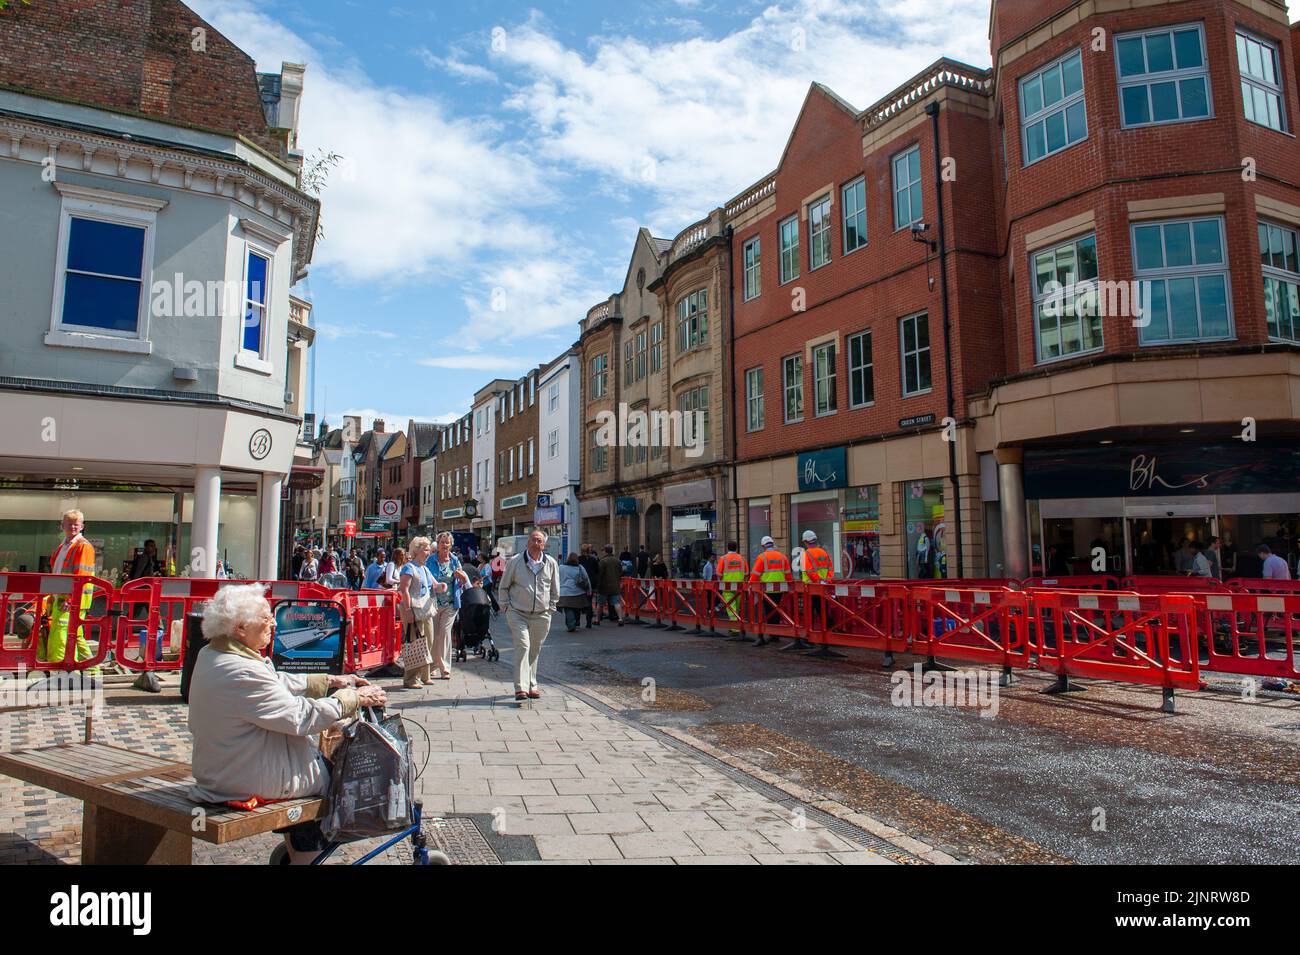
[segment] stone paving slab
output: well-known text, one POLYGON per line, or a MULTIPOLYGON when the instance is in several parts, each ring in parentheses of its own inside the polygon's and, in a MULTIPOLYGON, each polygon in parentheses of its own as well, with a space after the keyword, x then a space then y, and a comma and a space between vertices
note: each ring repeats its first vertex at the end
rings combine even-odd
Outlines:
MULTIPOLYGON (((480 845, 467 835, 478 825, 485 836, 526 840, 536 852, 504 860, 507 864, 892 864, 892 860, 834 834, 718 769, 718 764, 668 744, 562 690, 546 686, 541 700, 516 705, 507 668, 473 659, 454 669, 452 678, 418 690, 403 690, 397 681, 379 681, 389 689, 390 707, 423 729, 411 728, 417 767, 425 764, 416 789, 434 826, 445 815, 445 835, 460 834, 448 847, 480 845)), ((76 800, 0 777, 0 863, 79 863, 81 806, 76 800)), ((190 759, 187 709, 178 702, 132 703, 129 698, 115 700, 95 722, 95 739, 181 761, 190 759)), ((69 708, 0 712, 0 751, 77 741, 82 738, 84 711, 69 708)), ((268 834, 227 846, 196 845, 196 863, 264 863, 281 837, 268 834)), ((339 861, 351 860, 378 842, 343 847, 339 861)), ((403 863, 410 857, 405 847, 376 862, 403 863)), ((465 861, 487 862, 491 853, 466 848, 465 861)))

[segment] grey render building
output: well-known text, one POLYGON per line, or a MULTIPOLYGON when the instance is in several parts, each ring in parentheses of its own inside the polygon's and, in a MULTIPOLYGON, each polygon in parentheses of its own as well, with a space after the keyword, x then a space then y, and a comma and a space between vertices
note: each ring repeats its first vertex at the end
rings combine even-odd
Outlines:
POLYGON ((82 509, 102 572, 113 577, 147 537, 174 549, 176 573, 212 577, 220 554, 240 577, 277 577, 282 486, 292 469, 301 425, 302 318, 290 319, 290 289, 307 274, 317 227, 318 202, 302 190, 296 128, 305 67, 288 64, 273 79, 259 78, 252 60, 177 0, 90 0, 77 4, 8 5, 0 31, 0 548, 0 568, 40 570, 57 541, 59 513, 72 506, 82 509))

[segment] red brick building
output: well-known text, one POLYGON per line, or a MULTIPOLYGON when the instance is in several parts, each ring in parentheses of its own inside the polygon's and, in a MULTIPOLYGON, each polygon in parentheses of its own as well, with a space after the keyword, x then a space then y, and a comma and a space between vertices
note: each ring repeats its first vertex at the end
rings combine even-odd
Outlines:
POLYGON ((1002 1, 991 12, 992 69, 985 72, 942 60, 861 113, 814 85, 775 172, 727 204, 733 255, 738 497, 750 552, 764 532, 788 548, 809 528, 836 554, 838 574, 920 576, 1059 574, 1102 566, 1113 572, 1172 572, 1180 539, 1223 537, 1225 568, 1249 573, 1254 545, 1263 542, 1295 562, 1300 509, 1296 419, 1300 416, 1300 149, 1297 145, 1297 35, 1281 2, 1171 0, 1100 13, 1100 3, 1002 1))

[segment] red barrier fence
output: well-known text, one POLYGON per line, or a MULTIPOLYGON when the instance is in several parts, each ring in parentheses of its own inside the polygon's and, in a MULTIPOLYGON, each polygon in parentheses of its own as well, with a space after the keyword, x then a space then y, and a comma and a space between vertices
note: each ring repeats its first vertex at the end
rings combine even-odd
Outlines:
POLYGON ((1296 643, 1300 636, 1300 592, 1291 591, 1283 594, 1251 594, 1236 592, 1205 595, 1197 600, 1202 632, 1205 636, 1202 650, 1204 664, 1208 670, 1291 680, 1300 677, 1296 656, 1296 643))
POLYGON ((0 575, 0 671, 78 671, 100 666, 110 658, 132 672, 178 670, 184 665, 185 617, 225 586, 254 583, 263 585, 272 608, 289 599, 338 602, 348 629, 344 670, 352 672, 394 662, 400 651, 400 633, 396 619, 397 595, 390 591, 335 591, 314 582, 217 580, 197 578, 147 578, 130 581, 117 588, 97 577, 25 573, 0 575), (46 659, 51 636, 56 647, 65 634, 66 646, 57 660, 46 659), (81 637, 89 653, 77 660, 77 637, 81 637))

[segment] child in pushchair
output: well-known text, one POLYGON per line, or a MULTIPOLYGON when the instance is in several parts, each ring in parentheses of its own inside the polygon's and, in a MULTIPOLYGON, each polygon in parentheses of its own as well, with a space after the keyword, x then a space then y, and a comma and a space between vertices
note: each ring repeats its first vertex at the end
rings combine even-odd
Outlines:
POLYGON ((466 568, 471 585, 461 591, 461 604, 453 629, 454 644, 458 661, 465 661, 468 653, 472 652, 491 661, 499 660, 499 654, 490 634, 491 614, 491 603, 488 595, 481 586, 480 578, 475 568, 466 568))

